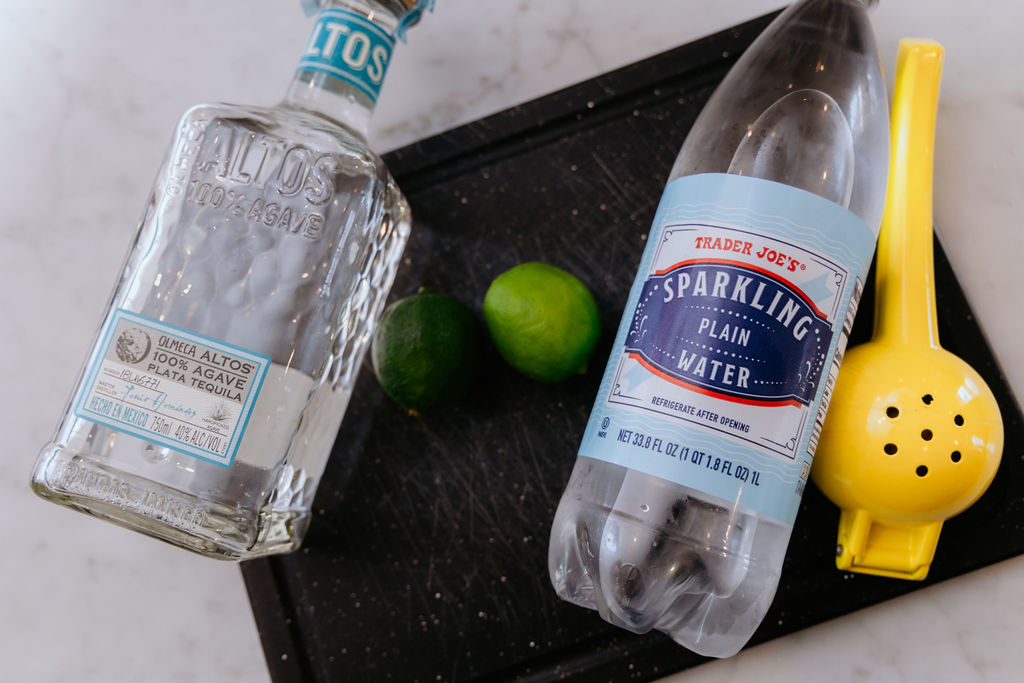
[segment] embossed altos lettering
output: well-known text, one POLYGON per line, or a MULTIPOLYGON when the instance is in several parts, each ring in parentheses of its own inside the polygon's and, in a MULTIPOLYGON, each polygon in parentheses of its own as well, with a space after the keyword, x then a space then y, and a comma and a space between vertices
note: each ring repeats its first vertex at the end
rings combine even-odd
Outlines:
POLYGON ((264 189, 285 198, 299 197, 315 206, 323 206, 332 199, 334 192, 333 178, 338 171, 338 161, 333 155, 320 153, 301 145, 287 143, 276 137, 257 132, 229 121, 217 120, 210 125, 203 139, 194 169, 199 175, 213 174, 217 180, 244 187, 251 186, 264 189))

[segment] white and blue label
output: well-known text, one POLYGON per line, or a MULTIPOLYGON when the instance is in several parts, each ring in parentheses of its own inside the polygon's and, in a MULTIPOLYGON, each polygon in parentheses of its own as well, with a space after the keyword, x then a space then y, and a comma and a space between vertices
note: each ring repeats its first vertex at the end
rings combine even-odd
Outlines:
POLYGON ((269 357, 121 309, 116 309, 104 328, 74 406, 76 416, 227 468, 232 464, 262 385, 270 361, 269 357))
POLYGON ((579 454, 636 469, 740 505, 788 524, 794 522, 823 417, 822 402, 836 373, 850 323, 851 301, 859 291, 874 249, 874 233, 856 215, 826 199, 779 183, 735 175, 705 174, 676 179, 665 188, 579 454))
POLYGON ((361 15, 349 11, 337 9, 325 9, 319 13, 305 52, 296 69, 325 73, 341 79, 357 88, 370 98, 371 102, 376 102, 393 51, 395 40, 391 35, 361 15))

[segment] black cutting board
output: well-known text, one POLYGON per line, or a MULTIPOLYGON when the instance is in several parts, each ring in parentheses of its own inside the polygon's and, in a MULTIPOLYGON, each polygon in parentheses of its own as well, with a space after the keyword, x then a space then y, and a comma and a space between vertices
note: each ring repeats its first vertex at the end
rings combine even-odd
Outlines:
MULTIPOLYGON (((416 220, 391 299, 413 294, 421 285, 456 295, 479 314, 485 290, 495 275, 523 261, 544 260, 574 273, 591 288, 602 312, 603 340, 589 373, 556 386, 538 384, 515 374, 489 348, 479 383, 471 395, 452 409, 412 419, 384 396, 365 363, 316 499, 313 524, 303 548, 295 554, 248 562, 242 568, 271 674, 275 681, 355 681, 652 680, 704 661, 657 632, 639 636, 607 625, 596 613, 558 601, 548 581, 546 554, 551 519, 568 476, 663 186, 676 153, 697 114, 729 67, 773 17, 767 16, 396 151, 385 159, 411 202, 416 220)), ((928 581, 919 583, 842 573, 833 567, 838 510, 811 486, 801 506, 775 603, 751 642, 764 641, 1024 552, 1024 484, 1022 418, 938 243, 936 266, 941 341, 977 369, 996 392, 1006 424, 1006 449, 997 478, 981 501, 945 526, 928 581)), ((870 333, 872 289, 869 284, 852 342, 865 341, 870 333)))

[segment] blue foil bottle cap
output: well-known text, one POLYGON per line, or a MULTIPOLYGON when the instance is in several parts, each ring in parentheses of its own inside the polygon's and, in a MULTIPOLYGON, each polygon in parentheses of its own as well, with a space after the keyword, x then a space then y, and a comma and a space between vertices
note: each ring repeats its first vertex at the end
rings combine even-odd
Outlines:
MULTIPOLYGON (((405 41, 405 33, 408 28, 418 23, 424 12, 433 11, 434 0, 397 0, 407 9, 398 17, 399 21, 395 35, 401 40, 405 41)), ((330 4, 330 0, 300 0, 305 16, 311 16, 330 4)))

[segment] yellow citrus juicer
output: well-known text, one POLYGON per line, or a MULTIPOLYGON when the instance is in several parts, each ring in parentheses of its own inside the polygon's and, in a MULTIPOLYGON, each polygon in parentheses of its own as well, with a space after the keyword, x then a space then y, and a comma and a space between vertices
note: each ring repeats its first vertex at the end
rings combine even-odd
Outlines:
POLYGON ((877 252, 874 333, 870 342, 849 349, 840 370, 812 470, 813 481, 840 509, 836 564, 838 569, 917 581, 927 577, 943 522, 971 506, 988 487, 997 470, 1003 447, 1003 426, 997 402, 987 384, 971 366, 939 345, 933 268, 932 183, 936 112, 944 51, 935 41, 905 39, 900 42, 892 108, 889 184, 877 252))

